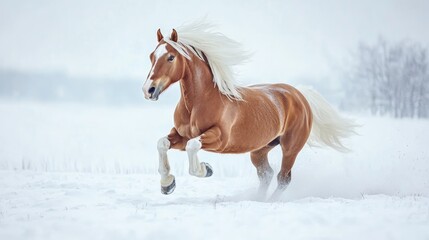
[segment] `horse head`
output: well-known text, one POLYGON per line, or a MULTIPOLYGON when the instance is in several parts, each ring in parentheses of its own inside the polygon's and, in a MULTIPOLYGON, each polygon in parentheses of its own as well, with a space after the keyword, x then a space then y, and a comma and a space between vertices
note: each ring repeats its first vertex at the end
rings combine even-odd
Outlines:
MULTIPOLYGON (((143 87, 143 92, 146 98, 154 101, 158 100, 160 94, 168 88, 172 84, 182 79, 185 72, 186 58, 183 56, 165 40, 159 28, 157 34, 158 44, 154 51, 150 55, 150 59, 152 66, 145 83, 143 87)), ((173 29, 169 41, 177 42, 178 38, 178 35, 175 29, 173 29)))

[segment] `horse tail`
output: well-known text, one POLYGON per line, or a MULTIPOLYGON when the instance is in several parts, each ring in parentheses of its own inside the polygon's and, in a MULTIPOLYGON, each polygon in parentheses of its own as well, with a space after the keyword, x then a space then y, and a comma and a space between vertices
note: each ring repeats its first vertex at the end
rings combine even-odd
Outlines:
POLYGON ((356 134, 355 130, 358 125, 351 119, 346 118, 342 116, 317 92, 311 88, 303 87, 298 87, 298 90, 304 95, 310 106, 313 117, 312 128, 309 139, 307 142, 310 146, 318 146, 322 147, 327 146, 341 152, 348 152, 351 150, 343 144, 342 140, 356 134))

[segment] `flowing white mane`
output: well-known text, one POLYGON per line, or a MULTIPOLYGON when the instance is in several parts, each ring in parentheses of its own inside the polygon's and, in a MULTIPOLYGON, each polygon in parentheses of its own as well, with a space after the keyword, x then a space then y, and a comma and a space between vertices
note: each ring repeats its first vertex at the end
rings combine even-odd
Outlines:
POLYGON ((235 73, 232 68, 233 66, 238 65, 249 59, 250 55, 247 52, 243 51, 241 44, 233 40, 218 32, 214 32, 214 26, 203 21, 201 22, 196 22, 188 25, 184 25, 176 29, 178 33, 178 41, 175 42, 165 36, 163 41, 165 41, 174 48, 182 55, 188 59, 191 59, 189 55, 191 52, 204 61, 202 52, 206 57, 213 74, 213 81, 221 93, 234 100, 242 100, 242 98, 235 80, 235 73))

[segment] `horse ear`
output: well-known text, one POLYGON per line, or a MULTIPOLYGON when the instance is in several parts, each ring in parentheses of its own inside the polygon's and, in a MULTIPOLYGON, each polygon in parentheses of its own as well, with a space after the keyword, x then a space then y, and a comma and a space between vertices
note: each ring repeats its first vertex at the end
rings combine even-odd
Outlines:
POLYGON ((160 29, 158 29, 157 32, 157 39, 159 43, 163 38, 163 36, 160 29))
POLYGON ((172 30, 171 39, 172 41, 177 42, 178 38, 178 35, 176 30, 174 29, 172 30))

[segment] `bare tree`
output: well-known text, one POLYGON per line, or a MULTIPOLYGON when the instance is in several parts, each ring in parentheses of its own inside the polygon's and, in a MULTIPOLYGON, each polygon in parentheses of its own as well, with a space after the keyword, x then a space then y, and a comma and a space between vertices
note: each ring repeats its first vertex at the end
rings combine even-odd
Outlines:
POLYGON ((344 83, 346 92, 345 106, 355 109, 369 109, 372 114, 386 115, 387 114, 397 118, 410 117, 429 117, 429 87, 428 58, 427 49, 418 44, 404 41, 393 45, 387 43, 384 39, 380 38, 376 44, 372 45, 361 43, 358 48, 355 57, 356 61, 351 70, 351 73, 344 83))

